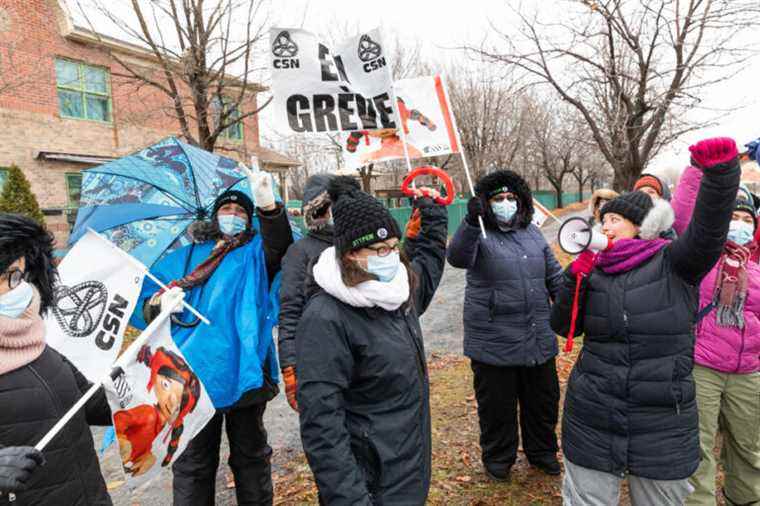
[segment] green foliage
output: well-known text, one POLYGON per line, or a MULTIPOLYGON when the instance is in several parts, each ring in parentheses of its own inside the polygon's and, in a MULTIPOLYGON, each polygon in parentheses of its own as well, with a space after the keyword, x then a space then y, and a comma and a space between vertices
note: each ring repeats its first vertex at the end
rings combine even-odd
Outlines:
POLYGON ((44 218, 34 194, 32 193, 30 184, 19 167, 14 165, 8 168, 8 175, 4 185, 0 194, 0 212, 14 213, 24 215, 33 219, 40 223, 44 223, 44 218))

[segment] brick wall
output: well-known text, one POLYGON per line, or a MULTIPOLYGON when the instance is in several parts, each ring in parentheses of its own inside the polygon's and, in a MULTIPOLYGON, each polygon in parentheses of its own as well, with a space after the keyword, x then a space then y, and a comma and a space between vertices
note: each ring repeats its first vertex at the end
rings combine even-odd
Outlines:
MULTIPOLYGON (((135 151, 169 135, 180 135, 179 123, 165 112, 171 105, 168 97, 158 90, 146 86, 140 87, 115 74, 124 73, 119 65, 98 47, 69 40, 62 36, 67 22, 56 0, 0 0, 0 132, 0 166, 16 164, 22 168, 43 210, 61 208, 68 204, 65 177, 66 172, 78 172, 88 166, 80 164, 41 161, 37 156, 39 151, 58 152, 108 156, 121 156, 135 151), (55 76, 55 60, 58 56, 108 68, 111 72, 112 122, 106 123, 60 117, 55 76)), ((243 160, 259 145, 258 118, 254 116, 245 120, 243 142, 224 141, 217 144, 233 149, 217 149, 221 154, 243 160)), ((64 215, 46 217, 47 224, 62 245, 69 232, 64 215)))

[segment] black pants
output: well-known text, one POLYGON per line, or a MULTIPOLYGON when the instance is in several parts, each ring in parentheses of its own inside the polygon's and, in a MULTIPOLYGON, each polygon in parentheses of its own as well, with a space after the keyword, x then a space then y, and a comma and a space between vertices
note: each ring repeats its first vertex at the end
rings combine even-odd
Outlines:
POLYGON ((238 505, 273 505, 273 490, 271 474, 271 458, 272 450, 267 441, 267 434, 262 420, 267 403, 260 403, 223 412, 219 410, 205 428, 191 441, 186 449, 173 465, 173 493, 175 506, 213 506, 215 502, 215 488, 220 449, 222 425, 224 421, 230 445, 230 454, 229 463, 235 480, 237 501, 238 505))
POLYGON ((556 432, 559 404, 559 384, 554 357, 545 363, 531 367, 506 367, 494 366, 472 360, 471 365, 474 375, 474 386, 478 407, 479 422, 481 433, 480 440, 483 463, 512 465, 516 461, 518 445, 518 403, 523 450, 531 463, 541 463, 555 458, 558 448, 556 432))

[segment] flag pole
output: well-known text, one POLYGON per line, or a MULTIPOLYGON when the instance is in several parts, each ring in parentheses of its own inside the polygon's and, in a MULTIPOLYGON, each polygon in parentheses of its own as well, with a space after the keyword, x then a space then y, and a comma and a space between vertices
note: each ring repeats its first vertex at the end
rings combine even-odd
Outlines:
POLYGON ((544 206, 534 198, 533 197, 533 201, 534 205, 538 207, 541 211, 549 216, 559 223, 562 224, 563 222, 544 206))
MULTIPOLYGON (((160 287, 164 291, 168 290, 167 286, 147 269, 147 267, 138 260, 120 248, 91 228, 87 229, 94 234, 116 252, 122 256, 126 260, 139 269, 150 279, 160 287)), ((183 300, 182 305, 195 316, 208 325, 210 325, 210 321, 187 302, 183 300)))
MULTIPOLYGON (((455 136, 466 177, 472 197, 476 196, 467 160, 463 146, 462 146, 460 134, 453 111, 450 106, 449 108, 450 114, 455 136)), ((442 74, 441 77, 441 84, 448 105, 451 104, 448 93, 447 87, 442 74)), ((483 238, 487 237, 485 228, 482 216, 478 216, 479 223, 483 238)))
MULTIPOLYGON (((110 377, 110 374, 104 377, 98 382, 93 384, 88 390, 45 435, 35 446, 35 449, 41 452, 52 440, 84 406, 98 391, 110 377)), ((164 323, 167 318, 171 315, 172 309, 168 309, 159 314, 117 360, 114 364, 111 374, 124 363, 129 350, 135 347, 140 347, 151 337, 158 327, 164 323)))

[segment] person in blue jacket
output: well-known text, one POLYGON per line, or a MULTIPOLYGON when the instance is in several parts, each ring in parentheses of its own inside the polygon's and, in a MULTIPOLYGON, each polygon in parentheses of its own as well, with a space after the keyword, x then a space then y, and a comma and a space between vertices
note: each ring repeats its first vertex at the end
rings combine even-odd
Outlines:
POLYGON ((269 289, 280 268, 280 262, 292 240, 292 232, 283 206, 275 201, 271 179, 267 173, 248 174, 256 206, 245 193, 227 190, 216 199, 210 222, 195 222, 190 230, 195 242, 170 254, 155 265, 151 272, 169 287, 165 292, 146 278, 133 322, 140 328, 158 315, 163 304, 176 304, 177 298, 183 298, 210 321, 210 325, 202 323, 185 309, 172 316, 173 338, 204 385, 218 411, 208 424, 190 443, 173 465, 174 505, 213 506, 223 422, 230 442, 229 463, 233 473, 238 505, 271 505, 273 500, 270 459, 272 451, 268 445, 263 420, 266 403, 278 393, 277 364, 272 332, 277 319, 269 289))
POLYGON ((507 480, 517 456, 518 440, 518 406, 523 448, 530 464, 551 475, 558 475, 561 471, 557 458, 558 445, 555 431, 558 420, 559 388, 555 359, 558 352, 557 339, 549 324, 551 303, 561 286, 562 269, 539 229, 531 223, 534 211, 531 190, 518 174, 508 170, 499 170, 482 177, 475 187, 477 195, 468 201, 468 214, 453 237, 446 257, 453 267, 467 269, 464 309, 464 354, 471 359, 481 432, 480 441, 486 475, 495 480, 507 480), (488 235, 482 236, 478 221, 482 218, 488 235))

